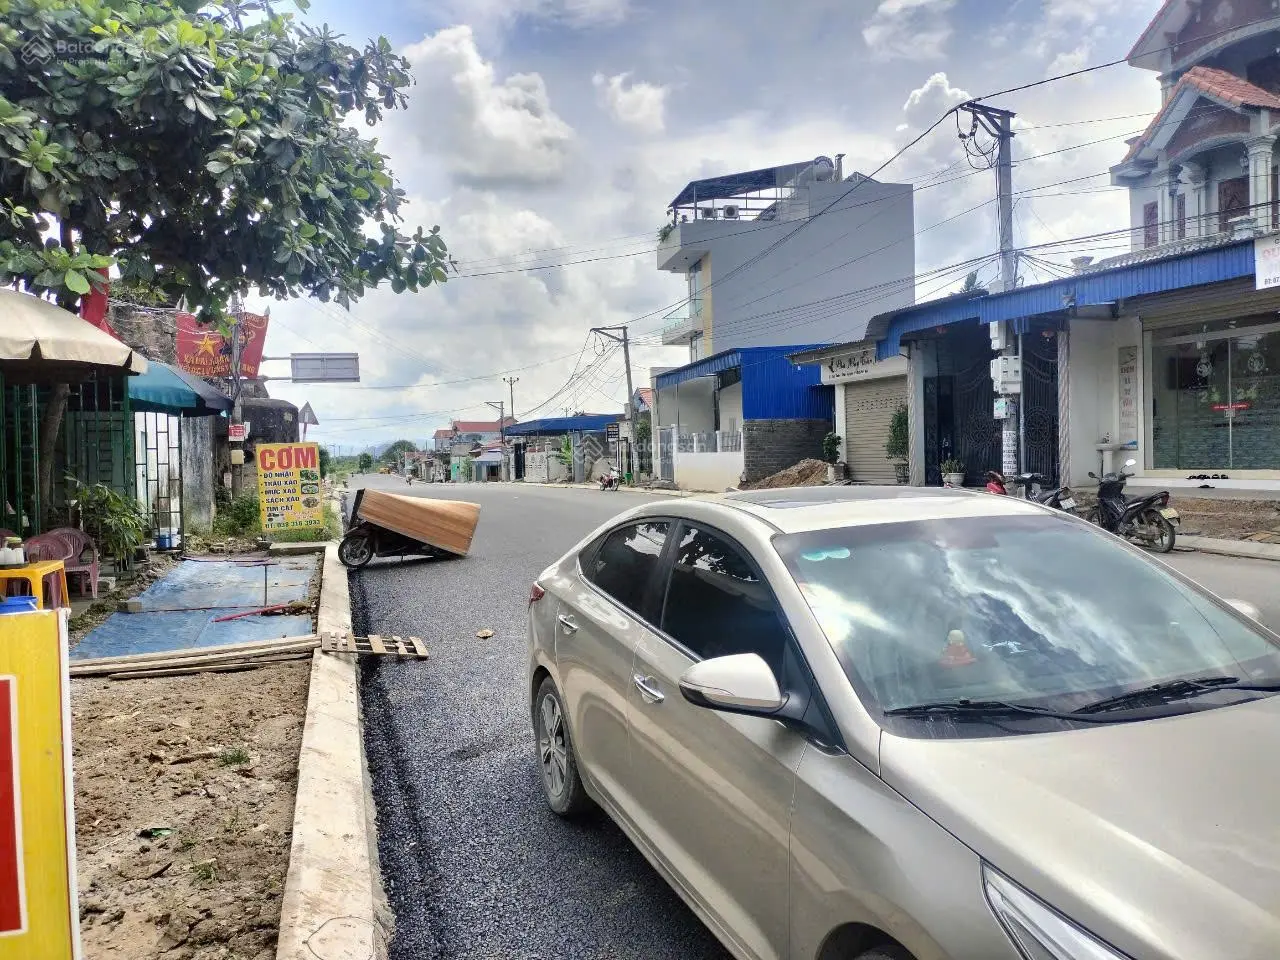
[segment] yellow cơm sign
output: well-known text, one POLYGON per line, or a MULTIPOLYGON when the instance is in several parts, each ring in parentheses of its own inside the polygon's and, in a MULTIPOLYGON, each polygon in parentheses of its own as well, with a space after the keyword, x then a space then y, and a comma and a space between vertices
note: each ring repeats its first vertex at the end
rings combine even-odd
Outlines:
POLYGON ((319 444, 299 442, 278 444, 258 443, 255 454, 257 470, 261 523, 264 531, 321 528, 324 522, 319 465, 319 444))
POLYGON ((0 960, 77 960, 80 956, 75 878, 75 856, 66 618, 67 610, 49 610, 0 616, 0 960))

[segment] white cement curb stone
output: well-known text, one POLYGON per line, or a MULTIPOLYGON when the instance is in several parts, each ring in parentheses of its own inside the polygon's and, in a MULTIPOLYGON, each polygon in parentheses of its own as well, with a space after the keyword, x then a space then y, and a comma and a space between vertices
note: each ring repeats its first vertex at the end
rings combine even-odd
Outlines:
POLYGON ((1203 537, 1190 535, 1177 537, 1176 544, 1204 553, 1241 558, 1276 561, 1280 561, 1280 545, 1203 537))
MULTIPOLYGON (((313 960, 317 957, 351 960, 378 960, 386 956, 387 933, 382 920, 382 893, 372 816, 368 816, 369 797, 361 737, 356 658, 315 652, 301 750, 289 867, 282 902, 277 960, 313 960)), ((347 571, 337 559, 335 542, 325 548, 317 628, 319 632, 352 630, 347 571)))

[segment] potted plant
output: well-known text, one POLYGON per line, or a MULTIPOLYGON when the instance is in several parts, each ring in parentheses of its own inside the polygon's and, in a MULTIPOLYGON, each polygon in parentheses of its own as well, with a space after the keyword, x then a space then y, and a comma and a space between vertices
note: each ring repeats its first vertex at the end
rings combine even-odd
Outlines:
POLYGON ((889 437, 885 445, 886 457, 894 463, 896 481, 900 484, 910 483, 909 456, 909 431, 908 408, 904 403, 895 410, 890 423, 889 437))
POLYGON ((822 439, 822 447, 823 459, 828 463, 828 482, 833 483, 843 478, 843 470, 839 460, 840 449, 843 438, 834 432, 830 432, 822 439))
POLYGON ((961 461, 954 459, 947 459, 942 462, 941 466, 941 470, 943 477, 944 485, 955 487, 959 487, 963 486, 965 477, 965 466, 961 461))
POLYGON ((73 478, 67 478, 76 484, 76 501, 84 531, 93 539, 102 556, 112 561, 117 572, 127 569, 136 549, 144 543, 148 532, 148 523, 137 501, 122 495, 101 483, 90 485, 81 484, 73 478))

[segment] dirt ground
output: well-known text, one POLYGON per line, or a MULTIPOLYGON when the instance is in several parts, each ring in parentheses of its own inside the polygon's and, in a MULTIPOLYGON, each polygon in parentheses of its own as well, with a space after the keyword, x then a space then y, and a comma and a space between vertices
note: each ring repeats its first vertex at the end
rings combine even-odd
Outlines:
POLYGON ((275 954, 281 897, 288 864, 298 760, 305 713, 310 662, 305 660, 241 672, 126 681, 76 679, 72 686, 75 797, 81 929, 85 960, 270 960, 275 954))
POLYGON ((805 486, 822 485, 827 482, 827 463, 816 459, 806 459, 793 466, 757 481, 743 485, 743 489, 773 489, 794 486, 805 486))
POLYGON ((1255 538, 1280 541, 1280 501, 1229 500, 1188 497, 1175 494, 1171 505, 1178 510, 1182 518, 1181 529, 1189 534, 1194 533, 1208 537, 1231 539, 1255 538), (1275 533, 1275 537, 1266 537, 1267 533, 1275 533))

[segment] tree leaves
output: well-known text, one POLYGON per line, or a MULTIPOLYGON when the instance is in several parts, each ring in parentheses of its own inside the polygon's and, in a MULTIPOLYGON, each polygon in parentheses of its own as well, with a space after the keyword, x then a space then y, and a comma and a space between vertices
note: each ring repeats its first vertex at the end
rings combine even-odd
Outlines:
POLYGON ((119 258, 122 277, 149 285, 170 304, 183 296, 195 308, 217 313, 233 295, 255 291, 278 297, 313 295, 346 305, 380 283, 407 292, 447 279, 447 249, 437 227, 408 237, 396 229, 403 196, 374 140, 364 139, 345 121, 348 112, 362 111, 368 124, 405 103, 409 66, 382 38, 359 49, 328 29, 303 26, 259 0, 156 0, 0 0, 6 11, 0 26, 0 208, 0 280, 60 295, 84 295, 91 287, 93 269, 119 258), (60 37, 95 37, 94 56, 26 65, 5 54, 31 36, 60 37), (73 249, 65 251, 52 235, 59 228, 73 249), (78 258, 96 254, 92 266, 78 258))

